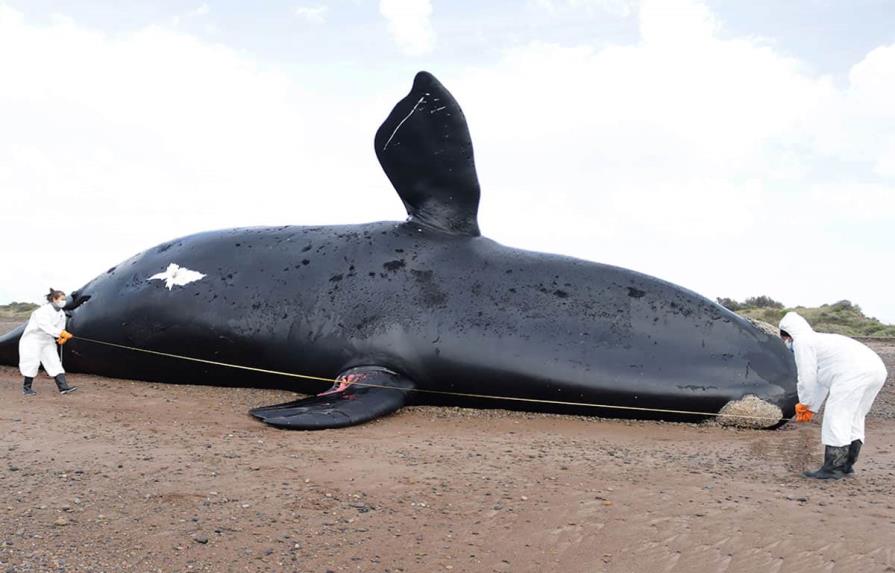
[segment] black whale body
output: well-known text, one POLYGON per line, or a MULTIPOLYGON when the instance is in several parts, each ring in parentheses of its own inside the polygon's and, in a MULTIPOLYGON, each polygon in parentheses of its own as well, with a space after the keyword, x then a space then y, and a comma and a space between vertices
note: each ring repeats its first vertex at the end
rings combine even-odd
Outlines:
MULTIPOLYGON (((344 226, 244 228, 201 233, 165 243, 125 261, 74 292, 68 306, 69 328, 76 336, 161 352, 328 378, 352 371, 374 387, 350 386, 347 391, 257 411, 255 415, 273 425, 295 428, 325 428, 355 424, 395 410, 408 401, 682 420, 699 418, 690 415, 556 405, 552 401, 717 413, 726 404, 752 394, 791 415, 797 398, 794 362, 782 343, 721 306, 687 289, 637 272, 572 258, 508 248, 479 235, 476 217, 479 193, 466 123, 452 96, 430 75, 423 72, 377 133, 376 152, 410 213, 408 221, 344 226), (150 279, 173 263, 206 276, 168 289, 164 280, 150 279), (452 396, 415 390, 544 400, 548 403, 452 396)), ((329 384, 181 360, 101 345, 76 338, 65 347, 64 360, 68 370, 143 380, 242 386, 281 386, 305 393, 323 391, 329 384)), ((15 364, 18 330, 0 339, 0 360, 15 364)))

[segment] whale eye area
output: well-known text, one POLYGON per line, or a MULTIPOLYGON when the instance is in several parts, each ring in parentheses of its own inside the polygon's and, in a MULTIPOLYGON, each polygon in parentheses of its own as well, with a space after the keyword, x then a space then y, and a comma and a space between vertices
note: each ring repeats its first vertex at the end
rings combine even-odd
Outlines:
POLYGON ((646 291, 641 290, 634 287, 629 286, 627 289, 629 297, 634 298, 641 298, 646 295, 646 291))
POLYGON ((402 268, 406 266, 406 262, 402 259, 398 260, 389 261, 383 264, 383 268, 387 271, 391 272, 395 272, 402 268))

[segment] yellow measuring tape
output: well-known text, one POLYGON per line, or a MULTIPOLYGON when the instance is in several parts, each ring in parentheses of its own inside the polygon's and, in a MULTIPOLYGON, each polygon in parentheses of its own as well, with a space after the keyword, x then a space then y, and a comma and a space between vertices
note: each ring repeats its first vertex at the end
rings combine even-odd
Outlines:
MULTIPOLYGON (((716 412, 707 412, 601 404, 567 401, 492 395, 413 388, 405 388, 400 390, 438 395, 531 403, 646 412, 684 415, 725 417, 760 420, 784 421, 784 418, 761 416, 753 416, 738 414, 724 414, 716 412)), ((222 362, 186 356, 134 347, 77 336, 76 340, 132 351, 182 360, 273 375, 331 383, 338 383, 338 379, 266 369, 222 362)), ((395 387, 361 382, 354 382, 351 386, 357 386, 395 390, 395 387)))

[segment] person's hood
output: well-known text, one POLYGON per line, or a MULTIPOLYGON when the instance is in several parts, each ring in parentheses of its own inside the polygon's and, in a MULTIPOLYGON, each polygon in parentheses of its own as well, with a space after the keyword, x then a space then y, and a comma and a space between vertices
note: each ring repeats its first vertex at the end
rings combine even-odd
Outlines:
POLYGON ((795 339, 801 336, 812 334, 815 333, 808 322, 801 316, 795 312, 790 311, 781 320, 779 324, 779 329, 785 331, 795 339))

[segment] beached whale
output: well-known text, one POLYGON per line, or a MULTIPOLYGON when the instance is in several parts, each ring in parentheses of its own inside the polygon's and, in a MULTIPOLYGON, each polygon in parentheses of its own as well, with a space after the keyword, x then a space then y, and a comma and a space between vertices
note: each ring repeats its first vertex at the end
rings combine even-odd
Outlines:
MULTIPOLYGON (((313 429, 354 425, 392 412, 409 402, 451 404, 614 416, 694 420, 703 417, 664 410, 715 413, 749 399, 765 406, 771 417, 751 425, 772 426, 792 414, 797 398, 794 360, 781 341, 719 305, 685 288, 630 270, 573 258, 510 248, 480 236, 477 218, 479 190, 469 132, 461 109, 449 92, 431 75, 422 71, 375 135, 375 152, 410 214, 407 221, 338 226, 242 228, 199 233, 153 247, 112 268, 71 294, 68 329, 77 337, 64 347, 64 364, 68 370, 150 381, 249 386, 287 386, 305 394, 326 390, 330 384, 177 359, 88 342, 80 337, 195 358, 356 382, 339 392, 252 411, 259 419, 282 428, 313 429), (615 405, 634 410, 594 408, 585 404, 615 405)), ((0 362, 15 365, 19 329, 0 339, 0 362)))

